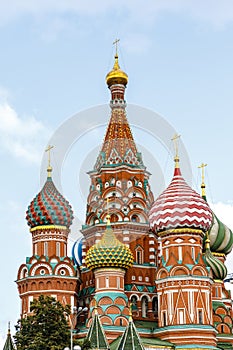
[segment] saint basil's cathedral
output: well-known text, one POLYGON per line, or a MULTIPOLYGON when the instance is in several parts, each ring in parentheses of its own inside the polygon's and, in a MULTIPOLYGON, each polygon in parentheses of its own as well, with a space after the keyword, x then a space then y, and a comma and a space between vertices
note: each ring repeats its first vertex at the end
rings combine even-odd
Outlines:
POLYGON ((87 200, 86 219, 81 231, 82 237, 76 241, 72 249, 72 257, 67 256, 67 243, 73 218, 72 206, 57 189, 53 181, 50 160, 47 169, 47 179, 42 189, 31 202, 27 211, 26 218, 32 237, 32 254, 18 270, 17 283, 21 304, 21 318, 31 314, 30 303, 41 294, 50 295, 62 303, 71 305, 71 310, 84 310, 77 319, 78 329, 74 330, 74 338, 89 339, 92 349, 147 349, 233 349, 232 318, 232 301, 230 292, 223 287, 227 272, 225 261, 233 246, 233 235, 230 229, 217 218, 208 204, 205 194, 205 184, 203 180, 201 196, 186 183, 179 165, 179 154, 177 149, 175 156, 174 175, 168 187, 155 200, 150 187, 150 175, 136 146, 126 115, 125 91, 128 81, 128 75, 120 69, 117 51, 113 68, 106 76, 106 82, 111 94, 110 106, 111 114, 102 146, 92 170, 89 171, 90 187, 87 200))

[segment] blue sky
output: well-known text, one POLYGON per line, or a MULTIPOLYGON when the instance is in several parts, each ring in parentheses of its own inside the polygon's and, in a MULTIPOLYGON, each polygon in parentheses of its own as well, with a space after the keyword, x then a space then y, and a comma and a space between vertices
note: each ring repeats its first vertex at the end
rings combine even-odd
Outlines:
MULTIPOLYGON (((18 267, 31 253, 31 238, 24 218, 27 205, 40 188, 40 167, 44 149, 49 139, 65 120, 79 111, 98 105, 108 103, 110 95, 105 83, 105 76, 113 64, 114 49, 112 42, 117 37, 121 38, 119 50, 121 67, 128 73, 129 82, 125 97, 129 103, 136 104, 160 113, 181 135, 192 165, 194 189, 199 189, 200 177, 197 167, 202 161, 208 163, 207 174, 207 194, 220 218, 233 229, 232 140, 233 120, 232 116, 233 104, 232 94, 233 80, 233 1, 196 0, 130 1, 62 1, 12 0, 7 2, 0 1, 0 41, 1 45, 0 66, 0 127, 1 187, 1 225, 2 231, 0 329, 0 337, 5 337, 8 320, 15 324, 19 314, 19 300, 15 283, 18 267)), ((84 156, 82 144, 77 143, 64 164, 63 189, 73 206, 78 208, 76 201, 80 203, 79 192, 72 197, 73 187, 66 172, 77 171, 78 158, 84 156)), ((98 146, 103 140, 104 127, 95 134, 96 143, 90 147, 98 146)), ((165 182, 168 183, 172 173, 173 165, 169 157, 165 182)), ((161 160, 157 146, 152 146, 150 151, 155 159, 161 160)), ((129 114, 129 119, 132 124, 134 117, 129 114)), ((54 163, 57 156, 54 150, 54 163)))

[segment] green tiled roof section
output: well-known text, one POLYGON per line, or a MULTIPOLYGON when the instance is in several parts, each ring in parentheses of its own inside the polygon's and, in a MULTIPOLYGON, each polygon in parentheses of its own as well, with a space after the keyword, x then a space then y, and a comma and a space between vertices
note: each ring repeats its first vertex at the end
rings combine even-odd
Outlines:
POLYGON ((142 343, 139 335, 133 322, 134 321, 130 321, 123 334, 119 343, 117 347, 117 350, 144 350, 144 347, 142 343))
POLYGON ((87 338, 90 342, 93 349, 106 350, 110 349, 101 323, 99 317, 97 313, 94 317, 94 318, 88 332, 87 338))
POLYGON ((217 346, 221 349, 227 349, 228 350, 233 349, 233 347, 231 343, 219 342, 218 341, 217 346))
POLYGON ((13 350, 15 349, 13 343, 9 330, 8 329, 8 333, 6 341, 4 345, 3 350, 13 350))
POLYGON ((125 291, 131 291, 133 287, 136 287, 137 290, 141 292, 145 289, 143 288, 145 288, 151 293, 155 292, 155 286, 150 286, 140 285, 130 284, 126 284, 124 287, 125 291))
POLYGON ((166 347, 175 348, 175 344, 173 344, 167 341, 162 340, 158 338, 143 338, 142 341, 144 346, 147 347, 149 347, 146 345, 152 345, 156 346, 156 345, 160 347, 162 346, 166 347))
POLYGON ((134 322, 136 327, 142 329, 150 329, 148 330, 153 331, 156 327, 157 329, 157 323, 154 321, 147 321, 135 320, 134 322))
POLYGON ((217 311, 215 310, 219 307, 223 307, 226 311, 226 307, 224 303, 220 301, 213 301, 212 303, 214 311, 217 311))

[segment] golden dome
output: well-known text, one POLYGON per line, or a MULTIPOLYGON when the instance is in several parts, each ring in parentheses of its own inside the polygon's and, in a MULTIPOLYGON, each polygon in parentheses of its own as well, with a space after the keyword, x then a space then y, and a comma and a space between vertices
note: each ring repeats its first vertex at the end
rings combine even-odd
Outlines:
POLYGON ((125 86, 127 85, 128 81, 128 75, 123 71, 120 68, 118 60, 118 55, 116 52, 115 58, 115 62, 113 68, 106 76, 106 82, 108 86, 109 87, 110 87, 115 84, 121 84, 125 86))
POLYGON ((114 267, 127 269, 132 266, 133 262, 133 255, 130 249, 126 245, 122 243, 116 238, 110 225, 107 225, 107 227, 100 242, 94 245, 88 250, 86 258, 86 264, 88 268, 92 270, 97 268, 110 267, 114 267))

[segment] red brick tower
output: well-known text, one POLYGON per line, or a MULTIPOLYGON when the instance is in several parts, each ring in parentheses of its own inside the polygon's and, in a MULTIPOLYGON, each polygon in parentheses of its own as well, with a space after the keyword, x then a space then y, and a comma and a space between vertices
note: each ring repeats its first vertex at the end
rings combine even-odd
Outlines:
POLYGON ((153 231, 157 233, 160 239, 160 259, 156 279, 159 309, 158 314, 158 325, 159 329, 158 334, 160 338, 186 348, 209 347, 216 347, 216 333, 213 322, 212 295, 212 287, 213 281, 211 272, 204 260, 202 249, 203 247, 203 238, 207 230, 210 228, 212 220, 212 212, 207 203, 202 197, 191 188, 187 184, 183 178, 179 166, 179 159, 176 155, 174 176, 170 184, 154 203, 150 212, 150 224, 153 231))
POLYGON ((69 228, 72 223, 73 217, 73 211, 68 201, 59 193, 54 184, 51 175, 52 169, 49 161, 47 179, 42 189, 31 202, 28 208, 26 217, 32 236, 32 256, 26 258, 26 263, 21 265, 18 272, 17 281, 18 288, 21 301, 21 316, 24 317, 30 313, 30 303, 41 294, 52 296, 64 304, 69 304, 73 306, 77 304, 78 278, 78 271, 71 258, 67 256, 67 241, 69 233, 69 228))
POLYGON ((98 243, 102 236, 106 226, 106 217, 109 212, 112 228, 117 239, 128 246, 134 255, 134 264, 125 274, 125 292, 134 305, 134 318, 154 320, 157 302, 155 290, 154 278, 155 274, 157 241, 155 233, 149 232, 148 213, 153 201, 153 197, 148 180, 150 175, 144 166, 141 156, 136 147, 126 116, 126 104, 124 94, 128 79, 127 74, 120 69, 116 52, 114 67, 106 76, 106 81, 111 93, 111 99, 110 103, 111 115, 102 147, 93 170, 89 172, 91 184, 87 202, 86 222, 82 231, 83 235, 82 284, 80 295, 81 306, 88 305, 93 295, 95 284, 93 272, 86 267, 85 257, 89 248, 94 244, 98 243))

